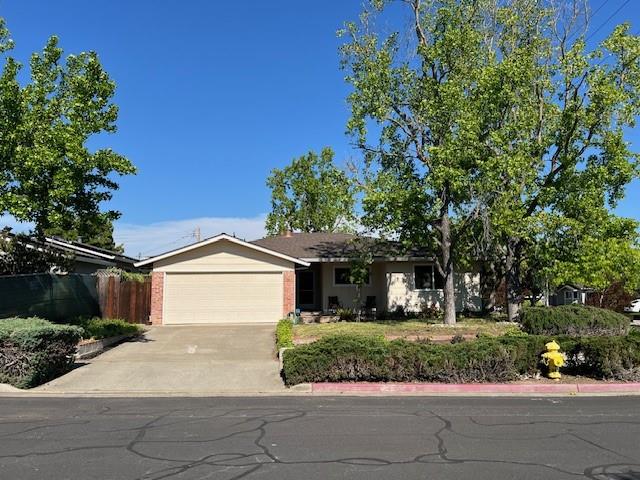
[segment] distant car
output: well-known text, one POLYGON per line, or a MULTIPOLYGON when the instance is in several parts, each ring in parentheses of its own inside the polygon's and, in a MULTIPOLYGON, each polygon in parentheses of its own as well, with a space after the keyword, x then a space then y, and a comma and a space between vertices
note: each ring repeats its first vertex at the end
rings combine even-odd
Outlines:
POLYGON ((631 301, 629 306, 624 307, 624 311, 628 313, 640 313, 640 298, 632 301, 631 301))

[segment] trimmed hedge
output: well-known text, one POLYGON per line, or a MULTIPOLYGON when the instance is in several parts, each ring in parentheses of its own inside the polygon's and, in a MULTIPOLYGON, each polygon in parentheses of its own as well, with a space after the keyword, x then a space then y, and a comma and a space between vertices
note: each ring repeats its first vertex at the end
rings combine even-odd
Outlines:
POLYGON ((282 348, 289 348, 294 346, 293 339, 293 322, 289 319, 283 319, 278 322, 276 329, 276 346, 278 350, 282 348))
POLYGON ((630 326, 630 320, 625 316, 613 311, 590 306, 576 305, 564 305, 556 307, 532 307, 524 309, 521 316, 521 323, 524 331, 530 334, 539 335, 572 335, 581 336, 596 335, 600 336, 611 335, 624 335, 628 333, 630 326))
POLYGON ((84 318, 75 319, 71 323, 80 327, 84 330, 83 338, 88 339, 92 338, 96 340, 111 337, 125 335, 135 335, 141 333, 144 329, 139 325, 130 323, 121 319, 104 319, 97 317, 88 319, 84 318))
MULTIPOLYGON (((299 346, 285 352, 283 362, 283 376, 287 385, 310 382, 385 381, 394 382, 409 382, 413 381, 455 383, 500 382, 514 380, 523 374, 531 374, 544 369, 540 362, 545 343, 552 339, 544 336, 500 337, 483 337, 474 341, 452 344, 437 344, 410 342, 403 340, 387 341, 381 337, 340 335, 323 338, 310 344, 299 346)), ((640 335, 610 337, 556 337, 567 357, 567 366, 561 371, 571 374, 588 376, 594 378, 628 380, 640 379, 640 335)))
POLYGON ((82 335, 82 329, 76 326, 58 325, 39 318, 12 318, 0 320, 0 382, 9 383, 20 388, 29 388, 42 384, 71 370, 76 346, 82 335))
POLYGON ((374 337, 351 335, 340 335, 323 338, 310 344, 285 351, 283 373, 286 384, 290 385, 307 382, 380 381, 405 381, 452 382, 456 383, 506 381, 515 379, 517 375, 513 361, 507 348, 499 343, 482 340, 452 344, 435 344, 411 342, 400 340, 388 341, 381 337, 374 337))

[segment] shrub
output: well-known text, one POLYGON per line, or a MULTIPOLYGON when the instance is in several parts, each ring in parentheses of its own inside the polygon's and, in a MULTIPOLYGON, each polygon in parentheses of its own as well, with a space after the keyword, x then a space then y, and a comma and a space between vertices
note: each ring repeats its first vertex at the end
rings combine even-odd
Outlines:
POLYGON ((282 348, 289 348, 294 346, 293 339, 293 322, 289 319, 283 319, 278 322, 276 329, 276 345, 278 350, 282 348))
MULTIPOLYGON (((534 335, 522 336, 482 337, 474 341, 451 344, 414 343, 401 340, 387 341, 382 338, 350 335, 341 335, 321 339, 311 344, 299 346, 285 352, 284 359, 283 376, 287 385, 308 382, 383 381, 414 381, 467 383, 472 382, 499 382, 513 380, 524 374, 532 374, 545 368, 541 363, 541 355, 545 350, 545 345, 552 337, 534 335)), ((626 336, 555 337, 567 357, 567 365, 560 370, 565 373, 600 379, 640 380, 640 335, 633 334, 626 336)))
POLYGON ((149 276, 148 274, 128 272, 122 269, 115 267, 110 267, 104 270, 108 271, 107 272, 115 276, 119 276, 122 281, 131 281, 140 283, 144 283, 149 276))
POLYGON ((340 335, 331 337, 325 337, 315 342, 285 352, 283 373, 286 383, 290 385, 304 382, 377 381, 427 381, 450 382, 481 382, 504 381, 516 378, 517 373, 508 350, 501 343, 481 340, 454 344, 443 344, 415 343, 402 340, 387 341, 380 337, 349 335, 340 335))
POLYGON ((503 336, 512 337, 525 337, 529 335, 518 326, 514 325, 508 327, 504 330, 502 334, 503 336))
POLYGON ((356 320, 357 316, 355 311, 354 309, 344 308, 339 308, 336 313, 339 318, 340 321, 345 321, 350 322, 356 320))
POLYGON ((88 339, 92 338, 96 340, 111 337, 125 335, 135 335, 141 333, 143 329, 140 325, 128 323, 127 321, 120 319, 104 319, 96 317, 92 318, 78 318, 71 321, 72 324, 81 327, 83 331, 83 338, 88 339))
POLYGON ((634 381, 640 380, 640 338, 636 334, 626 336, 594 337, 584 337, 580 339, 564 339, 564 346, 562 350, 566 352, 568 359, 567 372, 582 375, 603 379, 634 381))
POLYGON ((428 320, 442 318, 443 313, 434 302, 423 302, 421 306, 421 310, 418 314, 418 318, 428 320))
POLYGON ((81 337, 82 331, 78 326, 57 325, 38 318, 13 318, 0 320, 0 382, 9 383, 20 388, 27 388, 39 385, 67 372, 72 368, 74 355, 77 343, 81 337))
POLYGON ((521 323, 524 331, 530 334, 539 335, 579 335, 583 336, 596 335, 624 335, 629 331, 630 322, 628 318, 623 315, 612 311, 589 306, 575 305, 565 305, 556 307, 531 307, 523 310, 521 317, 521 323))

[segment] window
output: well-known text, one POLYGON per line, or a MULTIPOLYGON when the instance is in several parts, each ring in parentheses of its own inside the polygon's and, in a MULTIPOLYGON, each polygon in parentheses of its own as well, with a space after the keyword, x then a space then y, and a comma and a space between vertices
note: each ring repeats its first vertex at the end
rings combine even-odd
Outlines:
MULTIPOLYGON (((336 267, 334 270, 334 285, 352 285, 352 282, 350 280, 351 273, 351 269, 347 267, 336 267)), ((365 284, 368 285, 370 284, 370 270, 367 276, 365 284)))
POLYGON ((444 279, 433 265, 416 265, 414 268, 414 273, 415 289, 421 290, 444 289, 444 279))
POLYGON ((418 265, 414 267, 415 285, 415 289, 424 290, 433 289, 433 267, 429 265, 418 265))

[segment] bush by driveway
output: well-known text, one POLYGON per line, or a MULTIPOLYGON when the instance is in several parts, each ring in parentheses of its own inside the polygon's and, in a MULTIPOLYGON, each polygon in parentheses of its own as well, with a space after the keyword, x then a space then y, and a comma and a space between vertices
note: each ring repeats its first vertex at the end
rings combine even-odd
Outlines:
POLYGON ((17 318, 0 320, 0 383, 8 383, 20 388, 30 388, 46 382, 71 370, 76 346, 82 335, 82 329, 76 326, 54 324, 45 320, 37 318, 17 318))

